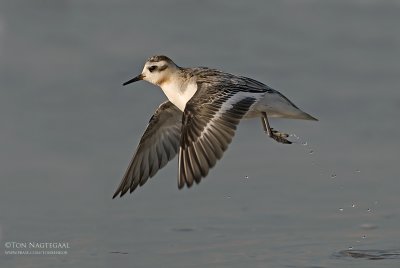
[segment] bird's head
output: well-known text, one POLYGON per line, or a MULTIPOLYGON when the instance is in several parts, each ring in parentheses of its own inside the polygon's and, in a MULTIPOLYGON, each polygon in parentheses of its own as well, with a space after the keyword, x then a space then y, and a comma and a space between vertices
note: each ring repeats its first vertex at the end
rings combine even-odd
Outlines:
POLYGON ((171 77, 179 68, 171 59, 162 55, 154 56, 148 59, 145 64, 141 74, 126 82, 122 84, 125 85, 141 80, 144 80, 156 85, 160 86, 164 83, 168 81, 171 77))

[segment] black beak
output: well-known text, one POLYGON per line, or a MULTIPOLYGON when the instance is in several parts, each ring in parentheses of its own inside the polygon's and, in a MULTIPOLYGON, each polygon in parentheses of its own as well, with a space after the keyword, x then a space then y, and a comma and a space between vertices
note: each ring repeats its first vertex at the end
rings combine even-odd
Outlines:
POLYGON ((143 79, 143 75, 141 74, 128 81, 123 83, 123 86, 127 85, 132 83, 143 79))

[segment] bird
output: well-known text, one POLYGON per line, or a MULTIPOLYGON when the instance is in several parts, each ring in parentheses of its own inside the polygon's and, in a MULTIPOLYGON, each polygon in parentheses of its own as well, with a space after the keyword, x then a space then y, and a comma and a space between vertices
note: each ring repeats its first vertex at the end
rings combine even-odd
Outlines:
POLYGON ((288 139, 289 135, 271 128, 269 118, 286 118, 318 121, 318 119, 303 111, 281 93, 265 84, 251 78, 235 75, 211 68, 203 67, 186 68, 178 66, 169 57, 162 55, 157 55, 149 58, 145 63, 141 73, 123 84, 123 86, 142 80, 157 86, 163 91, 168 100, 162 103, 151 117, 134 155, 113 197, 122 196, 128 192, 132 193, 138 186, 142 186, 179 153, 178 168, 178 188, 181 189, 186 185, 189 189, 194 183, 198 184, 209 172, 227 149, 241 120, 247 118, 261 118, 262 126, 267 135, 277 142, 284 144, 292 144, 288 139))

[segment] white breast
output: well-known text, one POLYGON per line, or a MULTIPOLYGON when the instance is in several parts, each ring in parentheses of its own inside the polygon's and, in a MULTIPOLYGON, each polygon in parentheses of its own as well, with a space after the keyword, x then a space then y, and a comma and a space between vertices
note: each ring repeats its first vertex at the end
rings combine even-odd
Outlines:
POLYGON ((197 90, 197 85, 194 81, 189 83, 183 83, 175 82, 171 81, 171 82, 163 84, 161 88, 169 100, 170 101, 182 111, 184 111, 187 102, 190 100, 197 90))

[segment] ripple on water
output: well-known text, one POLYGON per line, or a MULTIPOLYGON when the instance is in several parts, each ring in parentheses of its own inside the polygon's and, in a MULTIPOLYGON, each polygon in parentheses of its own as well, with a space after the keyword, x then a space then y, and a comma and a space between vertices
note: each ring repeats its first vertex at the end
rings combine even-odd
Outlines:
POLYGON ((335 255, 336 258, 344 258, 348 257, 360 259, 377 260, 394 259, 399 260, 400 258, 400 250, 360 250, 348 249, 350 250, 345 250, 341 251, 336 254, 335 255))
POLYGON ((192 232, 196 230, 193 228, 187 227, 183 227, 181 228, 173 228, 172 231, 179 232, 192 232))
POLYGON ((128 254, 128 252, 116 251, 112 251, 108 253, 113 254, 120 254, 124 255, 128 254))

